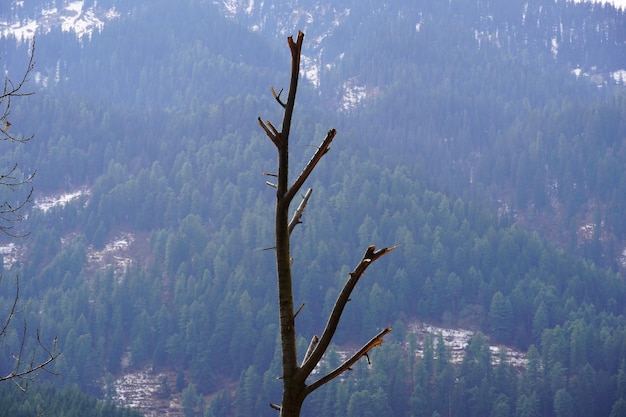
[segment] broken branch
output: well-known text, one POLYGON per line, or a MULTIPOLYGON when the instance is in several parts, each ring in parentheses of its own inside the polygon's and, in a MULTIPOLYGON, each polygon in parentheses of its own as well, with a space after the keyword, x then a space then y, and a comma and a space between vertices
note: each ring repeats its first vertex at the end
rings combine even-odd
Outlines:
POLYGON ((283 91, 283 89, 281 89, 277 94, 273 87, 271 87, 271 91, 273 96, 280 105, 284 108, 286 107, 286 103, 283 102, 280 97, 283 91))
POLYGON ((276 130, 272 124, 268 121, 267 124, 263 122, 261 118, 259 116, 258 118, 258 122, 261 127, 265 132, 266 134, 279 150, 283 143, 280 137, 280 133, 276 131, 276 130))
POLYGON ((308 394, 340 375, 351 367, 355 363, 365 355, 368 359, 369 364, 369 359, 368 352, 375 347, 383 343, 383 338, 387 333, 391 332, 391 327, 387 327, 379 333, 368 342, 357 352, 339 366, 329 373, 311 384, 306 389, 308 394))
POLYGON ((308 347, 303 359, 302 364, 304 364, 309 358, 319 341, 319 337, 316 335, 314 335, 308 347))
POLYGON ((376 250, 374 245, 368 247, 360 262, 353 272, 350 273, 351 277, 354 273, 359 279, 363 275, 368 266, 376 260, 381 257, 393 250, 397 248, 397 245, 389 248, 384 248, 376 250))
POLYGON ((24 359, 24 349, 26 334, 26 323, 24 322, 22 338, 18 353, 13 355, 15 362, 13 370, 8 374, 4 376, 0 376, 0 381, 12 380, 21 391, 27 392, 29 382, 35 381, 42 372, 47 372, 54 375, 57 375, 46 367, 59 356, 58 347, 57 343, 58 339, 54 337, 52 348, 48 348, 42 343, 39 332, 37 330, 37 340, 39 347, 46 353, 46 358, 40 363, 35 363, 36 356, 36 352, 33 350, 30 360, 27 365, 24 359))
POLYGON ((309 199, 312 193, 312 188, 309 188, 303 197, 303 198, 296 210, 292 218, 289 223, 289 233, 290 235, 297 224, 301 223, 301 218, 303 214, 309 199))
POLYGON ((349 273, 349 277, 341 291, 334 305, 325 328, 318 344, 313 351, 307 361, 304 362, 300 370, 304 377, 308 377, 319 362, 326 351, 335 333, 343 311, 350 298, 350 296, 358 281, 365 271, 368 266, 381 257, 395 249, 396 246, 376 250, 375 245, 369 246, 355 270, 349 273))
POLYGON ((277 138, 280 140, 280 134, 277 130, 272 124, 270 121, 267 121, 266 123, 269 128, 270 128, 272 132, 275 136, 277 138))
POLYGON ((290 201, 293 197, 299 190, 324 154, 326 154, 330 148, 331 143, 336 134, 336 129, 330 129, 327 134, 321 145, 318 147, 316 151, 294 183, 288 191, 286 198, 290 201))
POLYGON ((294 108, 297 89, 300 65, 300 58, 304 35, 303 31, 299 31, 295 44, 292 36, 288 36, 288 44, 291 50, 292 60, 291 77, 287 100, 284 104, 284 110, 285 108, 281 133, 284 137, 287 144, 290 132, 291 122, 294 108))

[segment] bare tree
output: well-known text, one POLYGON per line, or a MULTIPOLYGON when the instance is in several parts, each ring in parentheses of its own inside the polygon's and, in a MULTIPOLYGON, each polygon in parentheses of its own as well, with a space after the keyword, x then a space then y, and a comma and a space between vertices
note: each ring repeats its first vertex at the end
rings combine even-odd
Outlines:
POLYGON ((279 410, 281 417, 299 417, 303 402, 310 393, 343 373, 362 357, 368 357, 368 351, 381 344, 385 335, 392 330, 388 327, 380 332, 334 370, 309 383, 307 379, 319 363, 331 342, 344 309, 354 288, 370 264, 395 248, 385 248, 377 250, 375 246, 368 247, 359 263, 349 275, 335 303, 321 336, 314 335, 300 365, 297 356, 295 321, 297 315, 304 305, 294 312, 290 247, 290 235, 301 219, 312 192, 309 187, 290 219, 290 205, 301 189, 304 183, 323 156, 329 151, 331 143, 336 134, 335 129, 329 130, 322 142, 295 181, 290 184, 288 176, 289 164, 289 138, 299 76, 301 52, 304 34, 300 31, 295 42, 291 36, 287 39, 292 58, 290 84, 286 102, 281 97, 282 90, 277 94, 272 87, 272 93, 275 99, 284 110, 282 125, 280 132, 270 121, 263 122, 259 116, 258 122, 278 150, 278 174, 269 174, 276 179, 276 183, 266 182, 276 188, 275 235, 275 243, 278 283, 280 337, 282 352, 282 369, 283 393, 281 405, 271 404, 272 408, 279 410))
MULTIPOLYGON (((56 337, 51 347, 47 347, 43 344, 37 331, 37 345, 31 350, 26 349, 27 331, 26 321, 24 321, 16 352, 10 352, 13 362, 11 369, 7 374, 0 374, 0 381, 13 381, 21 390, 26 391, 29 382, 33 381, 44 371, 49 372, 47 367, 59 355, 56 337)), ((17 83, 5 76, 2 93, 0 95, 0 140, 15 143, 25 143, 31 140, 33 136, 24 137, 13 134, 10 128, 12 124, 10 120, 12 101, 17 98, 32 95, 34 92, 25 92, 24 88, 34 68, 34 59, 35 45, 34 40, 31 47, 29 61, 22 77, 17 83)), ((14 201, 7 200, 0 204, 0 231, 11 237, 23 237, 28 233, 14 233, 14 224, 24 219, 24 207, 31 202, 33 190, 31 185, 29 190, 25 196, 19 197, 14 201)), ((0 174, 0 186, 14 192, 25 186, 30 185, 36 172, 26 175, 22 174, 17 163, 0 174)), ((13 330, 11 326, 16 316, 23 309, 18 307, 19 295, 19 279, 16 277, 16 286, 14 298, 4 320, 0 320, 0 348, 9 349, 7 341, 13 330)))
MULTIPOLYGON (((0 140, 15 143, 25 143, 31 140, 33 136, 24 137, 14 135, 10 129, 12 125, 10 118, 12 101, 17 98, 33 95, 33 92, 25 92, 24 87, 34 69, 34 60, 35 44, 33 40, 31 48, 29 61, 26 69, 23 75, 18 82, 14 82, 9 78, 5 76, 2 93, 0 95, 0 140)), ((13 228, 16 223, 24 219, 23 209, 31 202, 33 189, 32 185, 26 197, 18 198, 16 202, 6 200, 0 206, 0 231, 10 236, 16 237, 24 235, 18 235, 13 232, 13 228)), ((0 173, 0 185, 11 191, 16 191, 31 183, 35 175, 35 171, 25 176, 20 171, 16 162, 12 167, 0 173)))
MULTIPOLYGON (((18 347, 16 352, 11 352, 13 362, 12 369, 5 375, 0 374, 0 382, 5 381, 12 380, 22 391, 26 392, 28 388, 28 383, 35 381, 42 372, 53 373, 46 368, 59 356, 57 340, 55 337, 51 348, 47 347, 42 343, 39 332, 37 330, 37 344, 32 350, 28 351, 25 346, 27 338, 27 328, 26 321, 24 321, 18 347)), ((10 326, 17 313, 22 310, 18 308, 19 292, 19 280, 16 278, 16 287, 14 299, 4 322, 0 323, 0 348, 8 348, 4 340, 11 334, 12 330, 10 326)))

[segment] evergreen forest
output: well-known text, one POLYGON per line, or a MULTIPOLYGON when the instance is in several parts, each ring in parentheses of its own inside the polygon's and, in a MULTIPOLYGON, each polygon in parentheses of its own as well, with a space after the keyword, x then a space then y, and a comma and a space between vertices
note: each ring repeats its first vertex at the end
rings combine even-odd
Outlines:
MULTIPOLYGON (((12 133, 35 138, 25 144, 0 142, 0 167, 18 166, 20 176, 35 171, 33 203, 16 229, 26 237, 1 236, 0 319, 11 308, 18 278, 21 313, 0 350, 0 375, 9 373, 21 341, 21 323, 27 323, 26 347, 58 338, 60 355, 25 395, 9 382, 0 383, 0 416, 52 415, 135 416, 148 411, 127 409, 118 382, 131 373, 160 374, 155 396, 183 417, 278 416, 267 404, 280 400, 280 351, 273 239, 275 191, 264 183, 276 169, 276 153, 256 119, 279 121, 281 114, 269 88, 288 88, 290 57, 285 38, 302 30, 305 34, 301 80, 291 134, 292 171, 296 176, 330 127, 338 129, 334 143, 309 181, 314 193, 292 240, 295 303, 306 303, 296 319, 301 355, 313 334, 319 333, 348 274, 369 245, 399 247, 374 266, 357 286, 323 366, 333 369, 344 355, 388 325, 394 329, 367 359, 308 398, 302 416, 393 417, 626 416, 626 13, 608 4, 545 0, 356 1, 292 0, 281 2, 215 1, 39 0, 0 5, 0 65, 10 79, 20 78, 34 42, 36 67, 26 88, 36 93, 11 102, 12 133), (44 19, 32 38, 6 31, 3 22, 26 22, 76 3, 105 22, 88 35, 44 19), (417 337, 415 323, 472 330, 462 358, 457 358, 441 333, 417 337), (524 354, 522 365, 491 348, 504 345, 524 354)), ((26 191, 0 190, 2 201, 18 201, 26 191)))

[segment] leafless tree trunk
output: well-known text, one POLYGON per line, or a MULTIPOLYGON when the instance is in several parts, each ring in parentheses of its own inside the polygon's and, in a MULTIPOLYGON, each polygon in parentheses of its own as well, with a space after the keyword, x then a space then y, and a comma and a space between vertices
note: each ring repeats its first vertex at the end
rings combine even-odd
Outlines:
MULTIPOLYGON (((0 382, 10 380, 14 382, 21 390, 26 391, 28 382, 34 381, 41 372, 47 371, 48 366, 59 354, 55 337, 51 347, 46 347, 42 342, 37 331, 37 345, 32 351, 28 352, 25 347, 27 332, 27 327, 24 321, 19 346, 15 352, 10 352, 14 362, 11 371, 5 375, 0 374, 0 382)), ((34 59, 35 45, 34 40, 31 48, 29 61, 23 75, 18 82, 13 82, 10 78, 5 77, 2 91, 0 95, 0 140, 16 143, 25 143, 31 140, 32 136, 25 137, 12 134, 10 118, 12 100, 34 94, 24 91, 24 87, 34 69, 34 59)), ((32 185, 25 196, 17 201, 5 201, 0 204, 0 231, 11 237, 23 237, 28 233, 17 233, 13 232, 14 224, 24 219, 23 209, 31 200, 33 190, 32 185)), ((25 176, 19 172, 18 165, 15 164, 0 174, 0 187, 5 187, 13 191, 30 184, 35 174, 34 172, 25 176)), ((18 312, 19 290, 19 281, 16 277, 16 287, 14 299, 4 319, 0 320, 0 348, 7 348, 4 343, 7 337, 12 330, 11 326, 18 312)))
POLYGON ((289 37, 288 42, 292 59, 290 84, 286 102, 281 97, 282 90, 278 93, 271 89, 275 99, 284 110, 282 127, 279 132, 270 121, 264 122, 259 117, 258 122, 278 150, 278 174, 272 176, 276 177, 276 183, 266 182, 276 188, 275 243, 278 283, 280 336, 282 352, 282 363, 283 397, 280 405, 271 404, 272 407, 280 411, 280 417, 299 417, 303 402, 310 393, 344 372, 373 348, 382 343, 384 335, 392 330, 388 327, 380 332, 336 369, 312 382, 307 383, 307 379, 321 359, 329 346, 351 293, 368 266, 396 247, 376 250, 375 246, 368 247, 361 260, 350 274, 334 305, 321 336, 314 335, 302 361, 299 365, 296 343, 295 319, 299 311, 294 312, 290 248, 290 234, 300 221, 312 192, 309 187, 291 218, 289 217, 290 205, 324 154, 329 151, 331 143, 337 132, 333 129, 329 130, 322 142, 295 181, 290 185, 288 176, 289 162, 289 136, 299 76, 301 52, 304 34, 299 32, 296 41, 289 37))

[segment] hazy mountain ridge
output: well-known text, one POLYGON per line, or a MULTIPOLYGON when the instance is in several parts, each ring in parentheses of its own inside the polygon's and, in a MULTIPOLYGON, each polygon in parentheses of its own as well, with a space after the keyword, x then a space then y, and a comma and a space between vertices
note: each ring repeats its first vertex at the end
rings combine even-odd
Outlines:
POLYGON ((488 43, 512 52, 534 43, 538 50, 549 52, 555 60, 566 61, 573 69, 582 68, 585 72, 598 68, 610 73, 615 73, 626 68, 625 56, 624 11, 609 4, 560 2, 515 1, 500 5, 484 1, 477 2, 473 8, 466 11, 462 2, 449 2, 442 7, 424 3, 405 2, 372 6, 368 2, 355 3, 351 2, 333 3, 299 1, 291 4, 242 0, 226 0, 217 2, 225 16, 244 24, 252 30, 281 38, 300 30, 305 31, 309 40, 309 68, 313 65, 317 69, 307 71, 305 62, 304 72, 314 84, 319 84, 319 73, 326 66, 334 66, 351 48, 352 42, 357 39, 358 28, 364 21, 381 16, 381 24, 390 16, 396 16, 395 25, 420 31, 432 18, 435 13, 445 12, 447 24, 457 32, 473 38, 477 47, 488 43), (588 49, 596 49, 599 43, 614 46, 602 55, 593 56, 588 49), (341 26, 351 27, 352 34, 347 39, 341 26), (345 45, 345 49, 337 51, 331 45, 345 45))
MULTIPOLYGON (((303 55, 303 74, 309 82, 327 96, 338 109, 350 109, 362 100, 389 86, 394 80, 388 79, 373 83, 358 73, 344 74, 341 80, 329 75, 337 70, 345 56, 363 48, 358 42, 359 27, 369 27, 370 22, 380 20, 379 25, 393 25, 394 38, 410 36, 430 25, 446 24, 454 28, 460 42, 479 48, 488 44, 513 53, 531 45, 531 50, 550 54, 554 60, 563 61, 570 70, 590 77, 594 83, 601 85, 609 81, 625 83, 626 36, 621 29, 625 24, 624 12, 609 5, 590 3, 552 2, 510 2, 504 7, 480 1, 467 13, 461 3, 450 2, 444 6, 416 3, 398 3, 372 6, 363 2, 326 3, 319 1, 287 3, 281 2, 256 2, 252 0, 226 0, 213 2, 224 16, 273 41, 279 41, 301 29, 307 34, 307 48, 303 55), (603 44, 602 48, 588 48, 589 44, 596 45, 603 44)), ((30 38, 38 31, 44 33, 58 26, 65 31, 72 30, 79 38, 101 30, 106 22, 120 17, 129 18, 138 10, 125 1, 93 2, 78 0, 72 2, 60 1, 61 7, 34 9, 27 13, 22 2, 14 1, 4 23, 0 23, 0 35, 30 38)))

